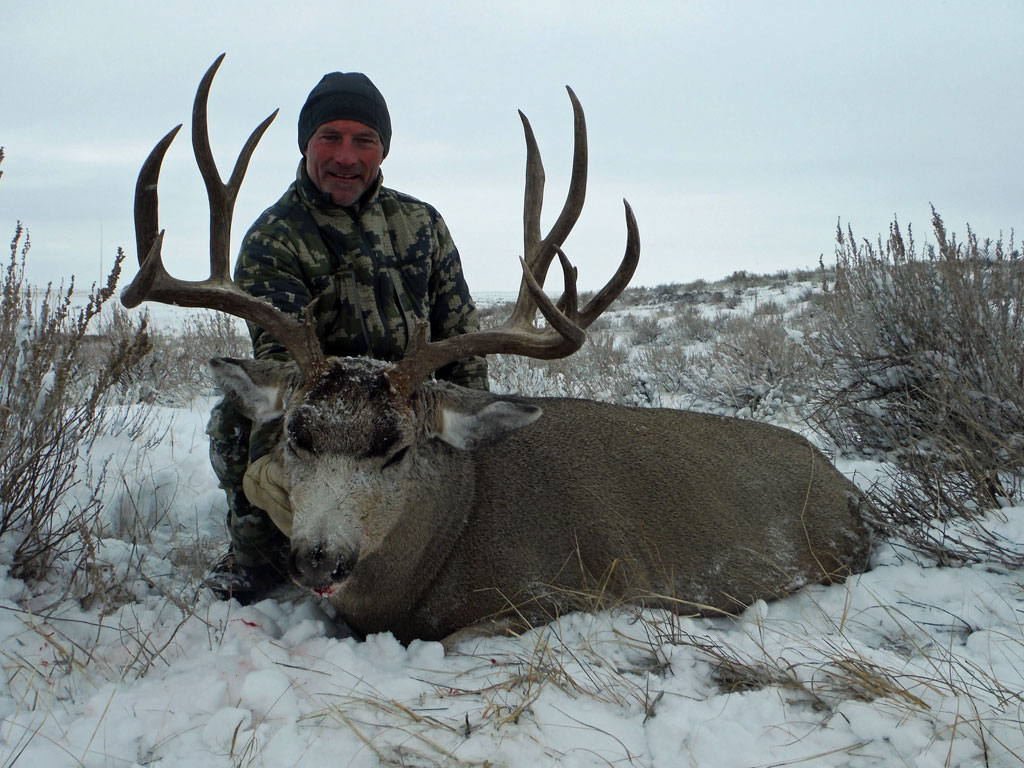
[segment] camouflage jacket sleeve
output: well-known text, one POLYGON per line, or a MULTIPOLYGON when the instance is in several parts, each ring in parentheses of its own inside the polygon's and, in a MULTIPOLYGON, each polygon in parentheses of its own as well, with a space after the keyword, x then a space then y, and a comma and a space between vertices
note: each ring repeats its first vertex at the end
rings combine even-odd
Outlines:
MULTIPOLYGON (((310 300, 309 292, 298 271, 298 257, 285 238, 276 238, 272 230, 260 230, 255 226, 247 234, 241 248, 235 271, 235 281, 246 291, 256 296, 268 298, 276 307, 297 317, 310 300)), ((278 441, 281 430, 281 420, 277 419, 263 424, 254 424, 250 434, 249 455, 250 462, 270 453, 278 441)), ((252 338, 254 358, 261 359, 289 360, 285 348, 264 330, 248 322, 249 331, 252 338)))
MULTIPOLYGON (((432 296, 430 321, 432 338, 439 339, 474 331, 479 328, 476 310, 463 274, 460 256, 444 220, 438 215, 436 220, 437 230, 437 245, 436 260, 432 271, 430 288, 432 296)), ((488 390, 488 374, 486 357, 474 357, 449 365, 437 372, 436 376, 470 388, 488 390)))
MULTIPOLYGON (((242 243, 234 273, 234 280, 242 289, 255 296, 266 298, 279 309, 299 318, 312 297, 302 271, 298 250, 289 228, 275 225, 275 217, 268 211, 250 228, 242 243)), ((254 424, 250 434, 248 458, 250 462, 270 453, 278 441, 282 426, 280 418, 260 424, 254 424)), ((265 330, 251 323, 247 323, 252 340, 254 358, 259 359, 272 359, 285 361, 290 359, 284 347, 265 330)))
MULTIPOLYGON (((268 299, 275 307, 298 318, 302 317, 303 310, 313 298, 302 271, 298 249, 286 229, 269 226, 258 221, 248 232, 241 246, 234 274, 235 281, 242 289, 255 296, 268 299)), ((266 331, 252 323, 248 323, 255 359, 289 360, 284 347, 266 331)))

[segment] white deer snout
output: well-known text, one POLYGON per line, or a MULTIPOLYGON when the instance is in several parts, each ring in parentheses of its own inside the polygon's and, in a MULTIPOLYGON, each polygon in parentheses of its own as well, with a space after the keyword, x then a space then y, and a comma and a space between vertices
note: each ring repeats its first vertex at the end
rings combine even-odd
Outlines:
POLYGON ((361 556, 374 548, 390 524, 387 512, 386 493, 375 474, 359 467, 358 461, 345 457, 333 456, 290 467, 290 499, 294 512, 291 528, 290 574, 297 584, 318 591, 340 583, 349 575, 361 556))

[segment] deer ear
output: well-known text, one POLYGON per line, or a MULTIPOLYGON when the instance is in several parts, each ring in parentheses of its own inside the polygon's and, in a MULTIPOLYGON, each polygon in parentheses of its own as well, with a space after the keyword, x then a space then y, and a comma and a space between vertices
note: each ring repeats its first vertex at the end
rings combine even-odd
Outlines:
POLYGON ((296 368, 292 363, 277 361, 215 357, 208 362, 209 371, 226 396, 234 399, 242 412, 255 422, 260 423, 272 420, 280 416, 283 412, 287 392, 291 387, 296 368))
POLYGON ((486 446, 499 442, 514 432, 536 421, 542 414, 542 409, 533 405, 502 400, 494 400, 476 412, 465 412, 447 408, 442 409, 439 430, 434 436, 458 449, 467 450, 486 446))

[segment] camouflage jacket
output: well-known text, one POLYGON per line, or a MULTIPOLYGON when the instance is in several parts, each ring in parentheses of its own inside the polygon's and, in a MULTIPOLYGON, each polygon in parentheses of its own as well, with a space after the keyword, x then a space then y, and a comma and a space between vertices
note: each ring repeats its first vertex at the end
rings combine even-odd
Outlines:
MULTIPOLYGON (((334 204, 312 184, 301 161, 296 180, 281 198, 257 219, 243 240, 233 277, 240 287, 255 296, 266 297, 280 309, 299 318, 308 303, 317 298, 314 313, 317 335, 326 354, 334 356, 369 356, 385 361, 401 358, 416 320, 428 320, 431 338, 439 339, 478 329, 476 311, 463 275, 459 255, 444 220, 432 206, 381 185, 382 175, 356 206, 345 208, 334 204)), ((437 371, 437 376, 470 387, 487 389, 487 370, 485 358, 470 358, 437 371)), ((283 347, 261 328, 250 326, 255 357, 286 359, 283 347)))

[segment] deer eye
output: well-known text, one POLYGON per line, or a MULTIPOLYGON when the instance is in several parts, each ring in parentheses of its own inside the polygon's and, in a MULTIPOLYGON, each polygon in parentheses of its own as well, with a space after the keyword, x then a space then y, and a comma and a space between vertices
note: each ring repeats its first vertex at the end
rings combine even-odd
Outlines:
POLYGON ((382 466, 382 469, 386 469, 399 463, 405 456, 408 450, 408 446, 404 446, 397 451, 390 457, 386 460, 382 466))
POLYGON ((300 446, 295 440, 288 439, 284 442, 283 449, 284 456, 303 460, 308 460, 313 456, 312 452, 300 446))

